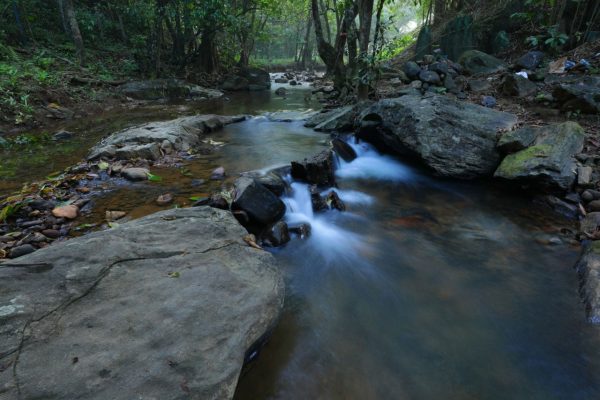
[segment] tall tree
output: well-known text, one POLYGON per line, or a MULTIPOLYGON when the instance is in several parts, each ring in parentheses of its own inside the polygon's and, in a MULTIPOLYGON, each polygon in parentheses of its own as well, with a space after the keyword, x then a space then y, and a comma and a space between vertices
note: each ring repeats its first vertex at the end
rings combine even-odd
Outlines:
POLYGON ((80 30, 73 4, 72 0, 63 0, 62 4, 63 8, 64 15, 68 23, 71 37, 75 46, 76 51, 76 55, 79 61, 80 65, 85 65, 85 51, 83 39, 80 30))

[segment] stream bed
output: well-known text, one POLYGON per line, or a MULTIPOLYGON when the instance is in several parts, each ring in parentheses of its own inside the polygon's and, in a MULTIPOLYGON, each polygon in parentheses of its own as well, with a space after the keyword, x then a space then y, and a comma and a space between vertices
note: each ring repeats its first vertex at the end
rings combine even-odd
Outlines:
MULTIPOLYGON (((588 325, 579 296, 577 276, 573 268, 580 250, 563 230, 573 224, 534 206, 530 201, 487 185, 439 180, 363 144, 353 144, 360 156, 350 164, 340 161, 337 172, 338 192, 348 209, 313 215, 306 185, 291 181, 292 190, 285 198, 288 222, 310 222, 313 234, 307 239, 294 238, 287 246, 272 251, 284 271, 287 291, 284 313, 269 342, 240 378, 235 399, 600 399, 600 327, 588 325)), ((190 205, 189 197, 206 195, 223 183, 207 181, 213 169, 223 165, 231 178, 244 171, 280 166, 316 153, 328 145, 329 136, 304 128, 300 118, 318 106, 307 87, 290 89, 286 98, 274 95, 275 84, 271 92, 242 94, 209 103, 189 103, 120 110, 65 126, 77 134, 74 141, 49 147, 40 163, 14 151, 3 154, 3 167, 14 173, 1 179, 0 195, 17 189, 22 182, 39 179, 79 161, 103 135, 138 123, 198 113, 249 114, 255 117, 210 135, 210 139, 223 144, 217 151, 185 163, 185 173, 174 169, 151 170, 162 177, 162 182, 132 183, 116 180, 93 200, 93 212, 81 218, 81 224, 102 221, 105 210, 123 210, 133 219, 163 209, 153 201, 164 192, 174 193, 178 206, 190 205)))

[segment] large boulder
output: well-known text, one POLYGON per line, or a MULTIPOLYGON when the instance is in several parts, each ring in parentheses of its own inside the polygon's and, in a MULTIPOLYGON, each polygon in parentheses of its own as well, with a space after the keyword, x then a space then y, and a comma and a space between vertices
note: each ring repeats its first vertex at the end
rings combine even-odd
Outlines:
POLYGON ((600 113, 600 77, 588 77, 569 83, 561 83, 556 86, 553 92, 553 97, 560 103, 563 110, 572 111, 578 111, 591 114, 600 113))
POLYGON ((306 121, 305 126, 320 132, 342 132, 352 130, 355 126, 355 121, 358 114, 372 103, 365 101, 364 102, 360 102, 353 106, 347 106, 314 115, 306 121))
POLYGON ((177 151, 186 151, 200 145, 203 135, 220 129, 225 125, 243 120, 245 117, 231 117, 211 115, 201 115, 199 116, 184 117, 173 120, 148 123, 121 131, 111 135, 103 140, 90 151, 88 159, 93 160, 101 158, 134 159, 132 158, 157 159, 160 155, 159 146, 163 146, 168 143, 169 147, 177 151))
POLYGON ((268 189, 256 180, 250 177, 241 177, 236 180, 234 185, 235 189, 235 196, 232 203, 232 211, 239 211, 244 213, 244 218, 242 218, 242 223, 249 228, 263 228, 276 222, 282 218, 285 213, 286 208, 284 203, 274 194, 268 189))
POLYGON ((509 96, 522 97, 526 97, 535 95, 537 93, 538 89, 537 85, 528 79, 522 76, 514 74, 508 74, 502 78, 501 89, 504 94, 509 96))
POLYGON ((468 50, 461 55, 458 61, 464 67, 465 71, 472 75, 489 74, 496 73, 505 70, 506 66, 503 61, 493 56, 477 50, 468 50))
POLYGON ((222 97, 223 93, 217 90, 209 89, 198 86, 179 79, 157 79, 153 80, 129 82, 119 87, 120 91, 125 95, 134 99, 143 100, 178 99, 212 99, 222 97))
POLYGON ((4 399, 180 399, 185 398, 232 399, 242 366, 274 326, 282 309, 284 288, 281 272, 269 253, 249 247, 242 239, 246 233, 229 212, 203 207, 165 211, 122 225, 117 228, 92 234, 50 247, 0 266, 0 366, 0 396, 4 399))
MULTIPOLYGON (((565 123, 524 130, 521 139, 520 146, 532 141, 526 148, 515 153, 508 155, 502 162, 495 174, 496 177, 552 192, 559 192, 569 190, 576 178, 576 164, 574 158, 576 154, 582 151, 585 138, 585 133, 582 127, 574 122, 565 122, 565 123), (533 134, 534 140, 530 141, 533 134)), ((508 142, 501 139, 505 147, 508 142)))
POLYGON ((580 280, 580 293, 585 306, 588 321, 594 324, 600 324, 600 241, 594 241, 588 243, 584 248, 581 258, 576 265, 576 269, 580 280))
POLYGON ((545 57, 545 53, 538 51, 529 51, 518 59, 515 63, 516 67, 521 68, 532 71, 536 69, 541 63, 545 57))
POLYGON ((257 68, 242 68, 234 74, 227 75, 221 85, 222 90, 234 91, 251 90, 251 91, 266 90, 270 89, 271 85, 270 75, 267 71, 257 68))
POLYGON ((511 130, 517 123, 517 116, 468 103, 460 102, 444 96, 429 96, 425 97, 409 95, 398 98, 382 100, 361 113, 362 128, 359 136, 386 151, 418 159, 434 170, 437 175, 465 179, 469 179, 492 175, 500 162, 501 157, 496 148, 497 135, 500 130, 511 130))
POLYGON ((291 175, 294 179, 323 187, 333 186, 335 184, 334 165, 333 150, 325 150, 311 158, 303 160, 302 162, 293 161, 291 164, 291 175))

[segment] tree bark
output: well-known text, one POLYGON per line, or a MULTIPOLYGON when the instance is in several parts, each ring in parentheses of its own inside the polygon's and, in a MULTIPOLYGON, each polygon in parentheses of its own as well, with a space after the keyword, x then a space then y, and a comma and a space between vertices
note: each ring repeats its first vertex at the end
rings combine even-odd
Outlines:
POLYGON ((370 88, 368 76, 369 71, 368 52, 370 38, 371 24, 373 13, 374 0, 361 0, 359 8, 360 27, 359 32, 359 66, 360 66, 357 92, 359 100, 364 100, 368 98, 369 88, 370 88))
POLYGON ((85 50, 83 40, 76 17, 75 12, 73 5, 72 0, 64 0, 63 4, 65 16, 68 22, 70 29, 71 36, 75 46, 77 57, 81 66, 85 64, 85 50))

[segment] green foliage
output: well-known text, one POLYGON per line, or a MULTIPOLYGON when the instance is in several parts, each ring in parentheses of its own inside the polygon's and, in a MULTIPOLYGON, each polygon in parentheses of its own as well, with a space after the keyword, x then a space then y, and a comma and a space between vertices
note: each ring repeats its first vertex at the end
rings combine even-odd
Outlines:
POLYGON ((555 52, 559 50, 562 46, 566 44, 569 38, 567 35, 559 31, 557 26, 552 26, 547 28, 545 33, 538 35, 530 36, 526 38, 526 43, 533 48, 542 47, 550 51, 555 52))

